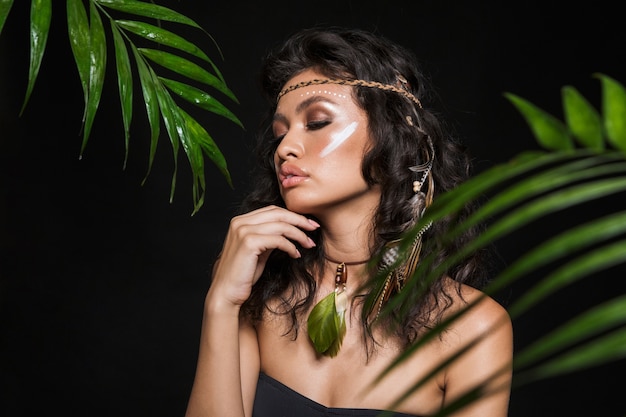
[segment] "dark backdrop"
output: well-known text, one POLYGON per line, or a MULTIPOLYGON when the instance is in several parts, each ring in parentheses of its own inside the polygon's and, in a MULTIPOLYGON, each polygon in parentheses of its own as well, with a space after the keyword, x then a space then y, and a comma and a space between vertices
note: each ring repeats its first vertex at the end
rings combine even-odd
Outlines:
MULTIPOLYGON (((136 107, 127 168, 123 171, 124 146, 114 73, 108 72, 104 95, 84 157, 79 161, 82 94, 68 43, 63 4, 56 1, 48 48, 32 98, 22 116, 18 115, 25 92, 28 69, 28 2, 17 0, 0 40, 0 415, 11 417, 51 414, 69 416, 182 416, 193 378, 204 295, 209 283, 209 271, 234 208, 246 190, 252 137, 263 108, 255 82, 260 59, 266 49, 296 29, 320 23, 360 27, 376 31, 415 50, 443 99, 439 108, 474 154, 478 170, 505 161, 521 150, 536 147, 524 120, 501 95, 506 91, 519 94, 561 118, 560 86, 572 84, 595 104, 599 103, 600 83, 591 76, 599 71, 626 82, 626 67, 623 56, 624 29, 618 11, 607 2, 559 5, 552 2, 476 2, 410 1, 365 2, 344 0, 307 2, 250 1, 208 2, 174 1, 162 2, 194 19, 214 37, 224 53, 223 62, 207 37, 195 31, 185 32, 214 58, 241 103, 229 107, 241 118, 247 130, 205 114, 200 117, 226 156, 235 186, 231 189, 212 164, 207 167, 207 201, 199 213, 192 217, 191 184, 187 164, 181 151, 177 190, 172 204, 168 200, 173 161, 170 145, 163 133, 152 172, 144 185, 140 185, 147 169, 148 135, 143 108, 136 107)), ((619 380, 625 369, 623 361, 516 390, 511 400, 511 416, 618 416, 626 412, 619 380)), ((624 290, 623 268, 607 271, 559 294, 514 323, 518 348, 583 308, 624 290)), ((505 264, 548 233, 544 225, 535 225, 501 244, 498 249, 505 264)), ((520 296, 523 285, 506 292, 503 303, 520 296)))

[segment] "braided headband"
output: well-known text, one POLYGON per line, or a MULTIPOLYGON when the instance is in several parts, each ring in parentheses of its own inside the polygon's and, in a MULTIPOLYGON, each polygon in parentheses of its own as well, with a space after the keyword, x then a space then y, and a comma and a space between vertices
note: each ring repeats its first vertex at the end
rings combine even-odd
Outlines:
POLYGON ((300 82, 289 86, 280 91, 277 97, 277 101, 286 94, 296 89, 312 85, 331 84, 354 86, 359 86, 375 88, 387 91, 392 91, 399 94, 413 102, 422 108, 421 102, 412 94, 405 89, 388 84, 383 84, 378 82, 368 81, 357 79, 353 80, 337 79, 314 79, 306 81, 300 82))

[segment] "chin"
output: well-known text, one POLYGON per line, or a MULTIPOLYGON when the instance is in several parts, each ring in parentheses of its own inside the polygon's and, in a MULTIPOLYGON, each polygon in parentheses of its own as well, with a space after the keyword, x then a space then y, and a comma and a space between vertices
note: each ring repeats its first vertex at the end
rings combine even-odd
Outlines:
POLYGON ((314 210, 308 205, 296 204, 292 204, 286 203, 286 208, 291 211, 299 214, 306 215, 310 215, 314 214, 314 210))
POLYGON ((298 199, 292 198, 287 198, 283 197, 283 201, 285 202, 285 207, 289 210, 296 213, 304 215, 311 215, 316 212, 315 207, 318 207, 309 203, 311 201, 305 201, 299 197, 298 199))

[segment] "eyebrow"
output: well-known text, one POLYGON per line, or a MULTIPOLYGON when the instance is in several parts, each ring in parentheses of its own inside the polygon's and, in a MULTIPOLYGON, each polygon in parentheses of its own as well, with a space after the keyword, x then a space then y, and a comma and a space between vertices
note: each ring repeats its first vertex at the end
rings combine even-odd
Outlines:
MULTIPOLYGON (((326 102, 330 103, 335 104, 335 102, 327 97, 319 95, 314 95, 301 102, 296 106, 295 110, 296 114, 298 114, 308 107, 317 102, 326 102)), ((275 113, 273 119, 275 121, 280 120, 284 120, 286 119, 284 115, 280 113, 275 113)))

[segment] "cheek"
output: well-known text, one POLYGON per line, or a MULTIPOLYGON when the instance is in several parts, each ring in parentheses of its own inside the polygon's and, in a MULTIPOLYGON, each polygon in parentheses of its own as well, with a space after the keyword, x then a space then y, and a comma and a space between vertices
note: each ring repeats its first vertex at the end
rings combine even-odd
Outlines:
POLYGON ((355 180, 359 181, 363 180, 362 167, 363 149, 359 146, 352 146, 346 143, 338 150, 330 153, 328 157, 319 159, 319 165, 320 171, 324 172, 327 177, 334 178, 341 178, 347 184, 355 180))

